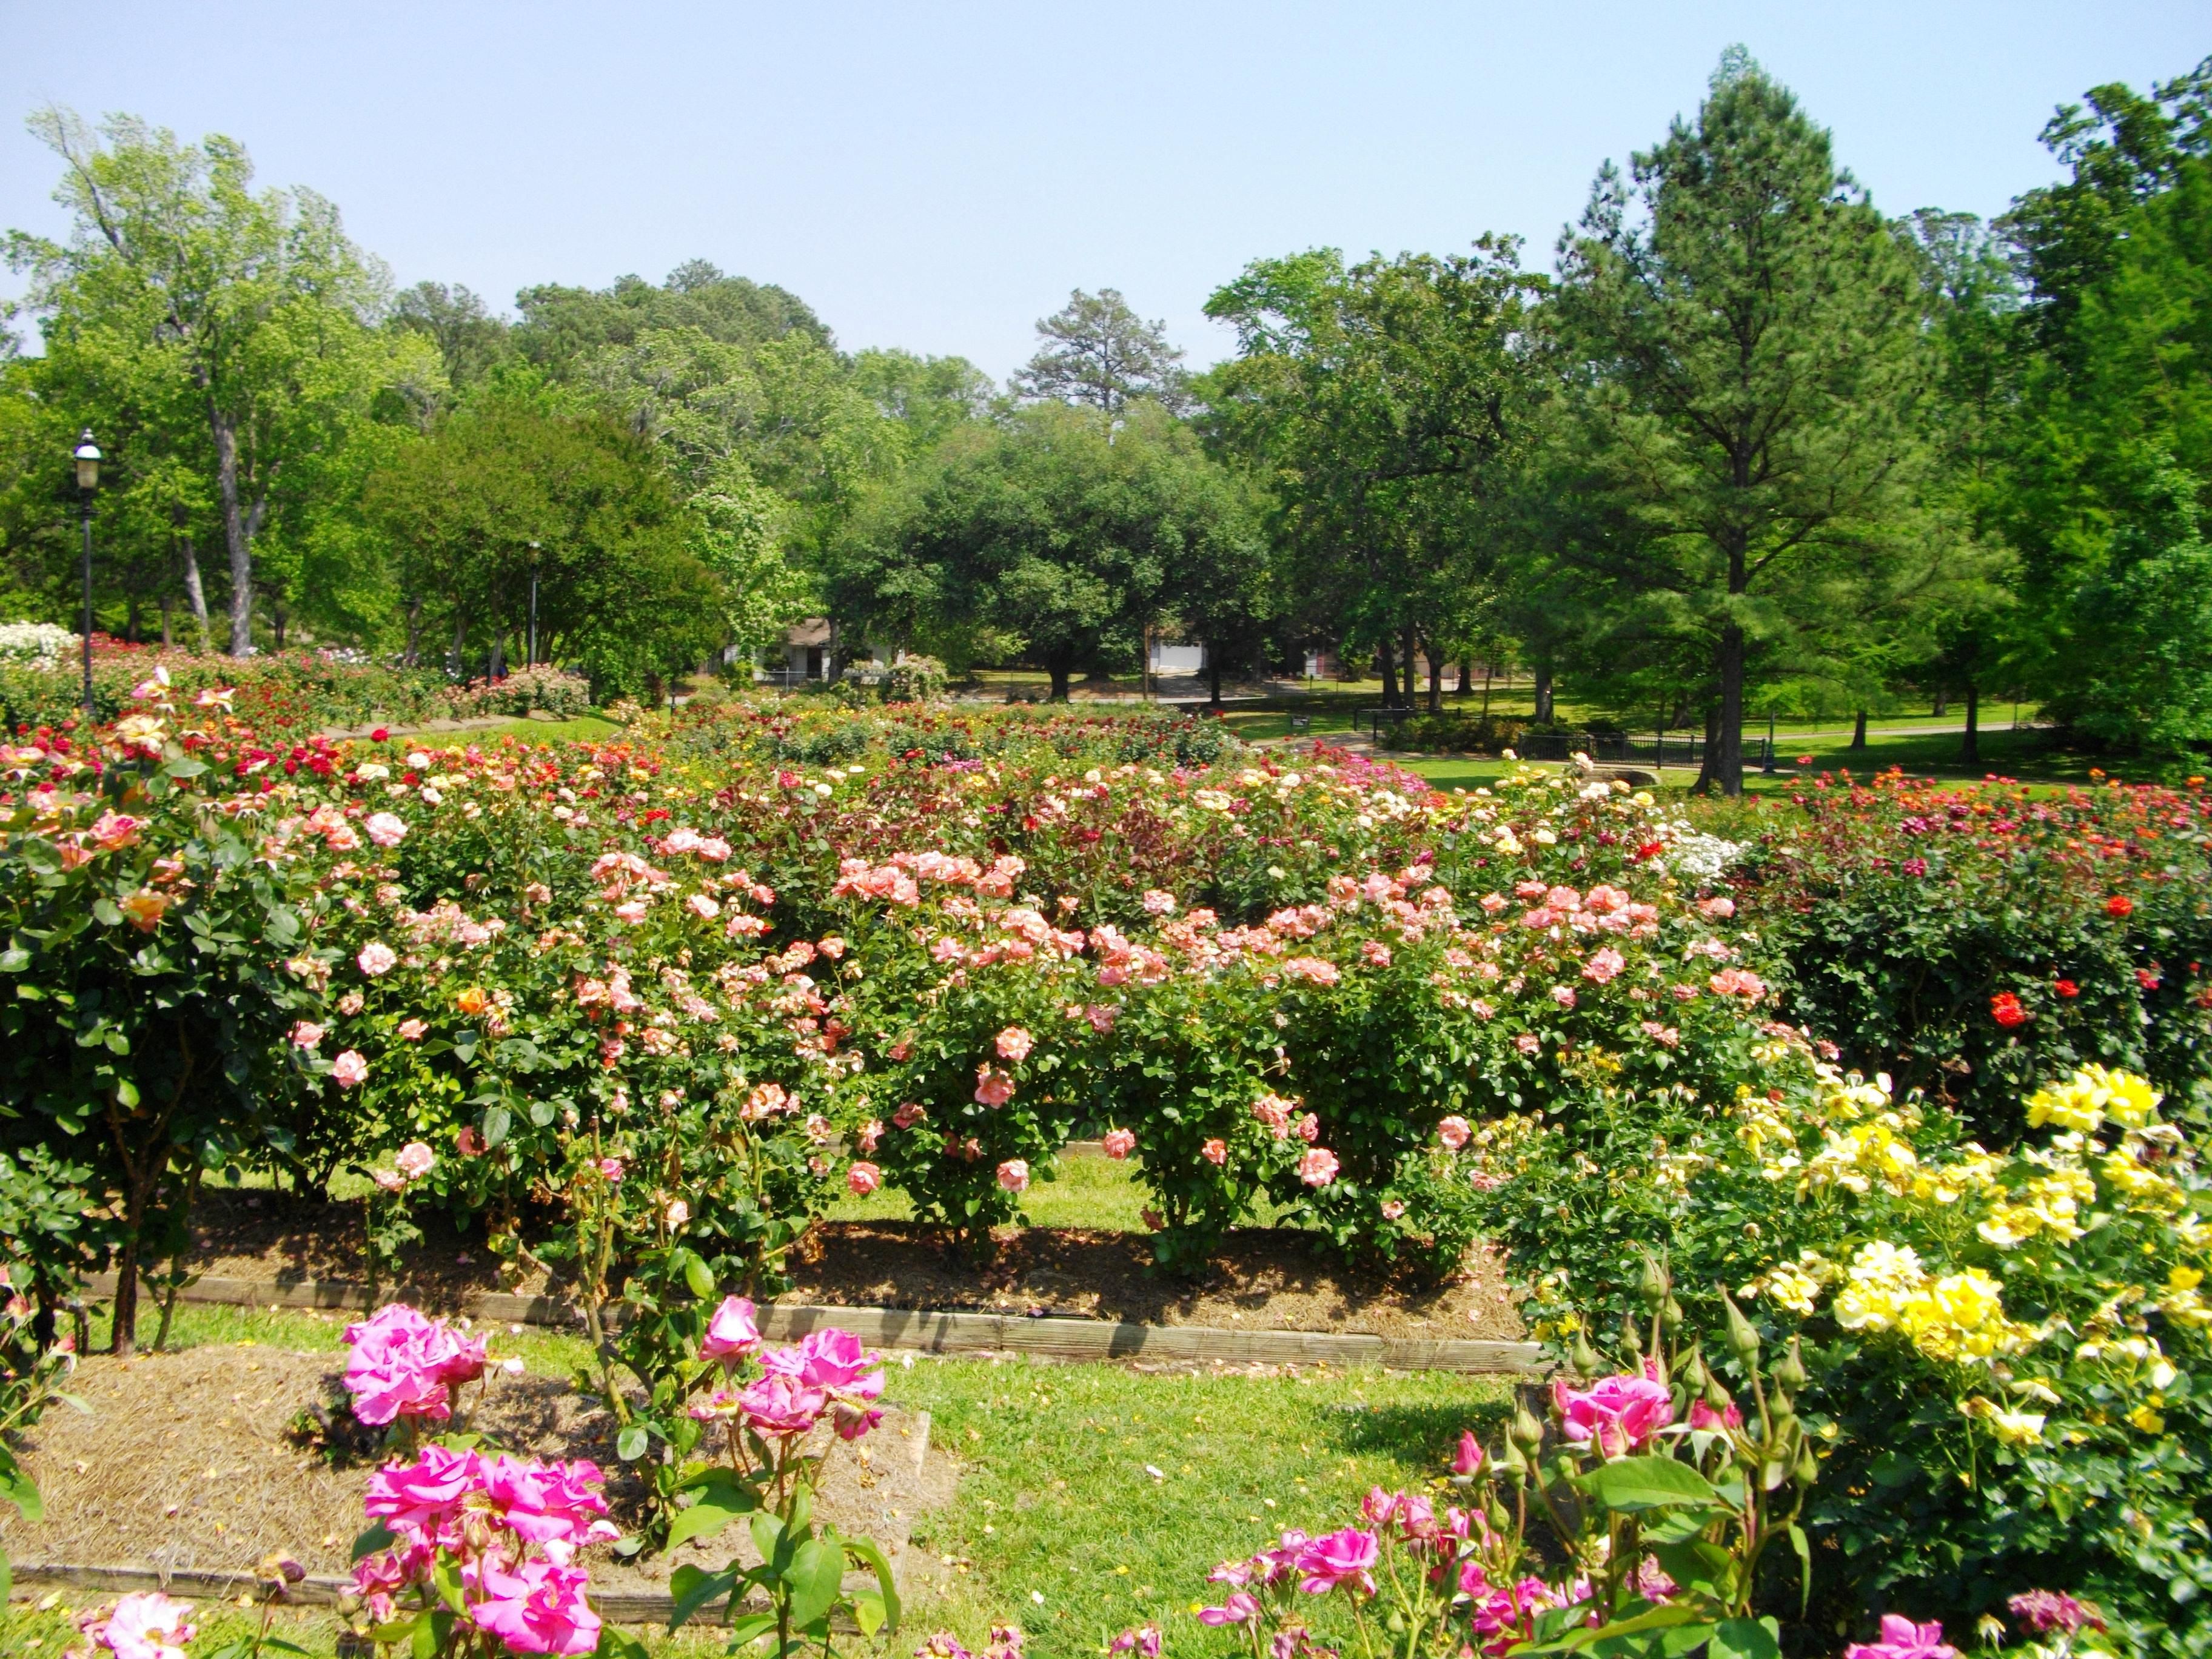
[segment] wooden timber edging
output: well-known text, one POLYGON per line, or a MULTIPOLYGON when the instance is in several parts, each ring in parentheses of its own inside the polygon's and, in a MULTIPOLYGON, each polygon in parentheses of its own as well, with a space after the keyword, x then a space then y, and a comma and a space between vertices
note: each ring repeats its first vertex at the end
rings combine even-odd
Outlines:
MULTIPOLYGON (((1520 1376, 1545 1376, 1549 1371, 1535 1343, 1465 1339, 1399 1339, 1358 1334, 1154 1325, 1015 1314, 848 1307, 777 1303, 759 1310, 762 1334, 782 1341, 832 1324, 878 1346, 937 1353, 1005 1352, 1065 1361, 1142 1360, 1170 1363, 1311 1364, 1520 1376)), ((179 1293, 184 1302, 272 1308, 366 1309, 365 1287, 333 1280, 264 1281, 209 1277, 199 1279, 179 1293)), ((571 1304, 554 1296, 479 1292, 462 1307, 479 1321, 572 1328, 580 1317, 571 1304)), ((112 1292, 112 1275, 97 1275, 86 1283, 94 1294, 112 1292)))

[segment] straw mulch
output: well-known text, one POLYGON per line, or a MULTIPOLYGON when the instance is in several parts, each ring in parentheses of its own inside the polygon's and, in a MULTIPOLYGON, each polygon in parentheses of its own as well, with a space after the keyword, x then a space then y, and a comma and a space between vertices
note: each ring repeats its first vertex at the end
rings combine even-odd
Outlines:
MULTIPOLYGON (((369 1464, 337 1467, 294 1432, 300 1413, 333 1397, 343 1357, 244 1346, 206 1346, 120 1361, 100 1355, 82 1361, 70 1389, 89 1410, 56 1407, 22 1442, 46 1512, 36 1526, 13 1516, 0 1530, 0 1546, 15 1562, 227 1571, 247 1570, 265 1554, 287 1551, 315 1575, 348 1572, 352 1540, 365 1525, 361 1504, 369 1464)), ((915 1468, 915 1419, 892 1409, 879 1431, 858 1444, 870 1461, 842 1446, 830 1458, 817 1513, 848 1533, 877 1538, 900 1559, 914 1516, 949 1499, 957 1476, 951 1461, 933 1447, 921 1469, 915 1468)), ((592 1458, 610 1472, 608 1496, 619 1525, 637 1521, 640 1486, 613 1458, 611 1420, 603 1407, 556 1379, 494 1374, 480 1406, 469 1389, 470 1427, 519 1455, 592 1458)), ((610 1588, 657 1588, 683 1560, 718 1568, 736 1547, 750 1548, 741 1527, 702 1548, 623 1567, 602 1547, 585 1556, 594 1582, 610 1588)))

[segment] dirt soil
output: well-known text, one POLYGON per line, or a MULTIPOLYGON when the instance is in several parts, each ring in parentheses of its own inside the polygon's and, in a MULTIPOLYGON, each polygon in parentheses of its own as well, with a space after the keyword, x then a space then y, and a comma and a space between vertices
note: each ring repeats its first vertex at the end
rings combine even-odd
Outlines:
MULTIPOLYGON (((1155 1271, 1144 1236, 1111 1231, 1046 1228, 1001 1229, 994 1260, 979 1267, 954 1249, 943 1229, 913 1222, 823 1224, 792 1268, 796 1283, 779 1301, 896 1308, 1039 1314, 1155 1324, 1361 1334, 1392 1338, 1519 1340, 1525 1335, 1498 1259, 1478 1249, 1462 1275, 1437 1285, 1345 1266, 1319 1251, 1313 1234, 1259 1228, 1234 1231, 1203 1277, 1189 1281, 1155 1271)), ((306 1201, 282 1193, 204 1193, 194 1222, 195 1267, 207 1276, 262 1279, 359 1281, 364 1246, 361 1206, 306 1201)), ((543 1273, 503 1286, 480 1238, 456 1234, 442 1214, 418 1213, 426 1239, 409 1254, 398 1279, 409 1298, 428 1309, 452 1309, 477 1291, 549 1289, 543 1273)))
MULTIPOLYGON (((313 1574, 348 1573, 352 1540, 365 1526, 362 1504, 371 1462, 337 1467, 292 1434, 293 1421, 307 1407, 338 1397, 343 1356, 244 1346, 82 1360, 70 1389, 90 1411, 55 1407, 25 1439, 30 1472, 45 1498, 45 1521, 30 1526, 10 1510, 0 1541, 14 1562, 246 1571, 269 1553, 288 1551, 313 1574)), ((914 1451, 924 1425, 894 1406, 876 1433, 830 1456, 817 1514, 853 1534, 877 1538, 902 1569, 913 1518, 950 1500, 957 1477, 955 1463, 933 1445, 918 1470, 914 1451)), ((611 1419, 602 1406, 557 1379, 493 1372, 479 1406, 475 1387, 466 1390, 470 1427, 514 1452, 543 1457, 590 1457, 609 1471, 607 1492, 614 1519, 627 1529, 637 1522, 641 1486, 613 1458, 611 1419)), ((737 1547, 751 1553, 749 1531, 737 1527, 714 1540, 626 1567, 601 1546, 583 1556, 594 1583, 611 1589, 659 1589, 683 1562, 719 1568, 737 1547)))

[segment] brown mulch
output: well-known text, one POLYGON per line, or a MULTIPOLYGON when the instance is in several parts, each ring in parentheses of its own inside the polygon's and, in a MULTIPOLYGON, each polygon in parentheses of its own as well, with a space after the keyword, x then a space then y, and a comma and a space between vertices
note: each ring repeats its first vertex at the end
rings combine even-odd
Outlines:
MULTIPOLYGON (((1437 1285, 1383 1270, 1349 1267, 1317 1250, 1316 1236, 1291 1230, 1237 1230, 1201 1277, 1188 1280, 1155 1270, 1145 1236, 1113 1231, 1050 1228, 1002 1229, 993 1260, 978 1267, 953 1248, 945 1230, 916 1222, 829 1222, 817 1229, 781 1301, 927 1310, 1043 1314, 1153 1324, 1359 1334, 1394 1338, 1519 1340, 1525 1334, 1498 1259, 1479 1248, 1461 1275, 1437 1285)), ((208 1276, 287 1281, 361 1279, 363 1243, 361 1206, 311 1201, 280 1193, 204 1192, 194 1221, 195 1267, 208 1276)), ((548 1289, 543 1273, 503 1285, 481 1238, 456 1233, 442 1213, 423 1209, 417 1217, 426 1240, 410 1253, 398 1278, 410 1298, 428 1308, 453 1307, 475 1291, 548 1289)))
MULTIPOLYGON (((33 1526, 14 1516, 0 1528, 0 1542, 15 1562, 246 1571, 269 1553, 288 1551, 314 1575, 349 1572, 351 1542, 366 1524, 361 1505, 370 1463, 337 1467, 291 1432, 297 1415, 336 1395, 343 1355, 299 1353, 250 1345, 82 1361, 70 1388, 89 1413, 57 1407, 22 1441, 45 1503, 45 1520, 33 1526)), ((949 1500, 957 1476, 953 1462, 933 1445, 918 1472, 913 1451, 922 1425, 893 1407, 875 1435, 830 1457, 817 1513, 851 1534, 877 1538, 896 1562, 903 1553, 914 1516, 949 1500)), ((614 1520, 627 1528, 638 1521, 641 1485, 612 1455, 612 1420, 601 1405, 558 1379, 495 1374, 479 1407, 471 1387, 469 1427, 520 1455, 591 1458, 609 1472, 607 1492, 614 1520)), ((713 1542, 623 1566, 601 1546, 584 1555, 594 1583, 609 1589, 659 1589, 684 1561, 717 1568, 736 1550, 751 1551, 747 1529, 734 1528, 713 1542)))

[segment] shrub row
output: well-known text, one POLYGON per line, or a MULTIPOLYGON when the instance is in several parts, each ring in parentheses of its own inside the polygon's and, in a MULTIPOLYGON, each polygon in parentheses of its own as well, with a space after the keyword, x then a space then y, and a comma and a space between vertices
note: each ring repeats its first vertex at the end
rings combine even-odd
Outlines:
MULTIPOLYGON (((571 717, 589 708, 588 681, 551 666, 523 670, 498 681, 452 682, 439 670, 402 668, 308 653, 276 653, 241 659, 94 638, 94 702, 100 720, 113 721, 134 707, 133 690, 158 669, 167 673, 173 693, 187 700, 204 692, 229 690, 233 711, 262 735, 289 737, 327 730, 498 714, 523 716, 538 708, 571 717)), ((70 727, 82 715, 82 682, 75 635, 68 635, 69 647, 56 654, 0 657, 0 729, 25 736, 39 729, 70 727)))

